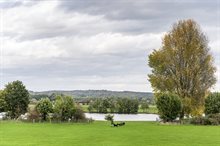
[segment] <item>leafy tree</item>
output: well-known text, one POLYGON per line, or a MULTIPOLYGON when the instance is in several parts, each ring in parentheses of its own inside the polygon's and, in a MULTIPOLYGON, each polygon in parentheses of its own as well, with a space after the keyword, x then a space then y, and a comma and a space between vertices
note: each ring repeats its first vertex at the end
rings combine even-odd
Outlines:
POLYGON ((6 108, 6 103, 5 98, 4 91, 0 90, 0 112, 5 112, 6 108))
POLYGON ((21 81, 14 81, 12 82, 7 84, 4 90, 5 99, 7 107, 7 111, 9 111, 9 114, 11 118, 16 118, 20 116, 22 114, 26 113, 27 111, 28 106, 29 102, 29 93, 28 91, 21 81))
POLYGON ((94 109, 96 112, 101 113, 107 113, 108 112, 108 108, 110 107, 109 99, 108 98, 104 98, 102 99, 98 98, 96 99, 92 102, 90 102, 88 109, 90 112, 94 109))
POLYGON ((147 112, 146 111, 149 107, 149 105, 147 101, 145 100, 143 100, 142 102, 141 100, 140 107, 143 111, 143 112, 147 112))
POLYGON ((181 113, 181 119, 185 114, 198 115, 203 114, 205 97, 209 91, 210 88, 216 83, 216 79, 214 75, 216 69, 213 65, 213 58, 209 51, 208 41, 207 38, 201 30, 198 24, 194 20, 188 19, 190 20, 182 20, 175 24, 173 26, 172 30, 165 35, 163 39, 162 46, 159 50, 154 50, 149 56, 149 65, 152 69, 152 74, 149 74, 149 80, 156 93, 165 92, 169 91, 177 94, 181 99, 184 107, 181 113))
POLYGON ((119 98, 117 101, 118 107, 118 113, 124 113, 128 114, 132 113, 136 113, 138 112, 139 104, 138 100, 136 99, 123 98, 119 98))
POLYGON ((48 98, 42 98, 38 104, 37 104, 36 108, 38 112, 39 112, 42 117, 43 121, 46 121, 47 119, 48 114, 52 112, 53 110, 53 106, 51 102, 48 98))
POLYGON ((90 102, 88 108, 87 108, 90 113, 93 111, 93 107, 92 102, 90 102))
POLYGON ((205 103, 205 114, 215 114, 220 113, 220 93, 215 93, 211 94, 206 98, 205 103))
POLYGON ((158 109, 158 113, 159 113, 161 120, 162 118, 164 122, 167 122, 175 120, 179 115, 181 110, 181 103, 180 99, 177 95, 165 93, 162 93, 157 95, 156 104, 158 109))
POLYGON ((76 106, 75 111, 73 114, 74 121, 78 122, 80 120, 85 120, 86 118, 84 112, 80 106, 76 106))
POLYGON ((130 99, 130 106, 128 105, 126 106, 130 107, 130 113, 138 113, 139 105, 139 101, 136 99, 130 99))
POLYGON ((75 104, 72 98, 73 97, 67 96, 57 96, 54 104, 54 113, 57 117, 59 119, 62 121, 69 121, 67 120, 72 119, 75 111, 75 104))
POLYGON ((95 111, 99 113, 101 110, 101 99, 98 98, 96 99, 92 102, 92 106, 95 110, 95 111))
POLYGON ((115 99, 114 98, 110 98, 109 101, 109 108, 111 113, 113 113, 117 111, 117 103, 115 99))
POLYGON ((110 108, 109 99, 110 98, 104 98, 101 103, 101 112, 103 113, 107 113, 108 111, 109 106, 110 108))
POLYGON ((118 113, 126 113, 128 111, 126 106, 127 104, 127 100, 129 99, 125 98, 118 98, 117 102, 118 106, 118 113))

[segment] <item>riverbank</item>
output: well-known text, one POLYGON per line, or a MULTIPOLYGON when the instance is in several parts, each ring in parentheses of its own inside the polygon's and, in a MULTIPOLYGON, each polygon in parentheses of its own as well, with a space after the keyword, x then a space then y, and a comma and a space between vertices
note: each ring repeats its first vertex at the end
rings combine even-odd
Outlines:
POLYGON ((189 145, 198 146, 220 146, 220 141, 219 137, 220 133, 220 126, 209 126, 177 125, 159 125, 155 122, 126 122, 126 125, 121 127, 111 127, 109 122, 95 122, 90 124, 76 123, 61 123, 63 124, 37 123, 33 124, 33 123, 12 122, 2 121, 0 124, 0 145, 5 146, 61 146, 114 146, 150 146, 148 145, 156 146, 191 146, 189 145))

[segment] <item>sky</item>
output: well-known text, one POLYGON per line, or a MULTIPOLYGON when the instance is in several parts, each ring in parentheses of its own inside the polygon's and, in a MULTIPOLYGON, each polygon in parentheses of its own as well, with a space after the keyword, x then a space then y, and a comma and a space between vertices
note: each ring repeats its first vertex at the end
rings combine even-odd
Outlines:
POLYGON ((126 90, 147 92, 152 90, 150 83, 147 75, 152 72, 148 64, 148 55, 155 49, 160 48, 163 36, 167 32, 171 30, 173 24, 180 20, 187 19, 194 19, 200 26, 202 30, 207 36, 209 40, 210 52, 215 58, 214 64, 217 69, 216 75, 217 83, 211 90, 214 91, 220 91, 220 0, 155 0, 70 0, 62 0, 58 1, 52 0, 30 0, 26 1, 16 0, 0 0, 0 88, 4 88, 4 85, 15 80, 21 80, 29 90, 37 91, 54 90, 73 90, 100 89, 121 91, 126 90))

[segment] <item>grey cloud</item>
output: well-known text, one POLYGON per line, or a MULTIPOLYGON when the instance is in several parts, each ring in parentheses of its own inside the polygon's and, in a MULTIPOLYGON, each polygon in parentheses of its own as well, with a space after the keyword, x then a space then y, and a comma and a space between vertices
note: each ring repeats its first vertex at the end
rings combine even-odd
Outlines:
POLYGON ((130 54, 126 54, 122 56, 93 56, 89 57, 87 56, 79 58, 81 59, 67 58, 61 58, 47 59, 43 61, 49 61, 49 63, 45 64, 41 63, 43 62, 38 62, 41 64, 29 65, 25 65, 17 67, 11 68, 6 68, 4 69, 4 73, 8 76, 14 76, 18 75, 23 76, 34 76, 39 78, 52 77, 62 77, 85 76, 103 76, 101 77, 118 76, 128 74, 134 75, 136 74, 140 74, 140 72, 142 72, 146 75, 147 67, 147 61, 146 56, 143 52, 139 52, 143 55, 139 55, 138 59, 137 56, 133 57, 130 58, 130 54))
POLYGON ((37 3, 38 2, 40 1, 38 0, 3 0, 1 1, 0 2, 0 9, 8 9, 17 7, 22 6, 27 6, 28 7, 33 5, 37 3))
POLYGON ((6 9, 11 8, 22 5, 22 2, 20 1, 2 1, 4 2, 0 2, 0 9, 3 8, 1 9, 6 9))
MULTIPOLYGON (((216 1, 169 1, 137 1, 129 0, 107 1, 94 0, 88 1, 75 0, 73 1, 63 1, 59 1, 60 3, 57 7, 54 11, 55 14, 57 9, 59 13, 62 9, 64 12, 65 18, 53 19, 51 15, 40 17, 34 18, 34 16, 29 18, 28 22, 23 22, 26 23, 17 27, 18 32, 5 32, 5 36, 16 37, 22 40, 31 40, 57 37, 59 36, 63 36, 67 37, 75 35, 81 35, 85 36, 92 35, 103 32, 118 32, 118 33, 135 35, 145 33, 159 33, 163 31, 168 31, 173 23, 180 19, 187 19, 191 18, 196 20, 200 24, 203 26, 215 26, 219 23, 215 16, 218 16, 220 11, 218 7, 220 2, 216 1), (83 22, 77 25, 73 23, 75 23, 73 16, 69 15, 76 12, 80 14, 84 14, 90 16, 103 16, 99 21, 83 22)), ((53 5, 54 1, 48 1, 49 4, 53 5)), ((7 27, 7 17, 5 23, 7 27)))
MULTIPOLYGON (((63 1, 59 6, 68 12, 71 11, 76 11, 96 15, 105 15, 107 18, 117 20, 136 20, 141 21, 147 25, 152 25, 157 26, 166 25, 170 25, 170 21, 172 23, 176 21, 176 19, 193 18, 199 18, 205 20, 204 22, 209 23, 208 19, 209 20, 215 21, 216 15, 219 10, 219 0, 208 1, 210 0, 202 0, 204 1, 199 0, 189 1, 190 0, 180 1, 169 0, 161 1, 155 1, 143 0, 139 1, 127 0, 120 0, 106 1, 108 0, 100 1, 101 0, 83 1, 78 0, 74 1, 63 1)), ((150 30, 153 31, 155 30, 150 30)))
MULTIPOLYGON (((151 91, 150 84, 147 80, 147 74, 150 73, 150 69, 147 65, 147 56, 151 50, 161 45, 156 36, 145 40, 144 38, 152 34, 159 35, 163 32, 169 31, 173 23, 181 19, 193 18, 206 30, 212 44, 215 59, 215 64, 219 66, 219 53, 216 51, 219 43, 219 36, 220 20, 218 18, 220 14, 220 6, 219 1, 173 1, 169 0, 163 1, 154 1, 115 0, 111 1, 103 0, 89 0, 85 1, 77 0, 71 1, 66 0, 64 1, 57 1, 61 3, 49 12, 46 11, 42 17, 41 8, 32 11, 33 16, 29 16, 23 17, 23 14, 11 22, 12 27, 17 26, 14 30, 8 29, 3 35, 8 38, 10 50, 5 58, 14 61, 12 67, 7 67, 3 68, 3 81, 1 81, 1 85, 13 80, 22 80, 31 90, 66 89, 100 89, 123 90, 151 91), (80 17, 86 15, 85 19, 93 19, 86 21, 78 21, 74 19, 75 13, 80 17), (29 53, 29 57, 25 52, 22 52, 22 48, 29 53), (46 56, 42 53, 44 48, 46 56), (13 49, 13 42, 15 47, 19 48, 13 49), (140 33, 144 37, 139 37, 140 33), (139 42, 140 38, 143 40, 139 42)), ((19 2, 16 4, 11 3, 5 4, 4 9, 8 9, 7 11, 16 7, 24 6, 31 9, 37 4, 45 1, 34 1, 28 4, 19 2)), ((48 1, 52 6, 55 1, 48 1)), ((6 22, 5 29, 8 26, 6 22)), ((219 81, 217 86, 219 89, 219 81)))

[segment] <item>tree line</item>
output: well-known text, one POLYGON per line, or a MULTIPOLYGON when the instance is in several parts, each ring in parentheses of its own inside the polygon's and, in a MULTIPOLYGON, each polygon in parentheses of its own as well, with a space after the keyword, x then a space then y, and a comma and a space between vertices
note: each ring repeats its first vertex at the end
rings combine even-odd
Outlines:
POLYGON ((149 103, 147 100, 143 100, 139 101, 138 99, 126 98, 97 98, 89 102, 88 110, 89 112, 104 113, 111 113, 128 114, 134 114, 138 113, 139 107, 144 111, 146 111, 149 107, 149 103))
POLYGON ((87 100, 94 98, 105 98, 109 97, 116 98, 125 98, 127 97, 135 99, 145 99, 151 102, 153 99, 153 93, 149 92, 141 92, 123 91, 118 91, 100 90, 73 90, 69 91, 57 90, 53 90, 51 91, 45 91, 39 92, 29 91, 31 98, 35 98, 35 99, 39 100, 42 98, 48 97, 49 99, 54 100, 57 94, 58 95, 66 95, 74 97, 74 100, 81 99, 89 99, 87 100))
POLYGON ((6 112, 9 119, 17 119, 22 115, 27 114, 27 118, 31 120, 38 121, 49 121, 47 120, 60 121, 62 122, 67 121, 85 121, 87 120, 83 111, 80 106, 77 105, 74 101, 72 97, 68 96, 61 95, 56 97, 54 101, 52 101, 48 98, 43 98, 38 102, 36 106, 34 105, 33 107, 29 107, 30 99, 28 90, 26 88, 21 81, 14 81, 12 82, 7 84, 4 89, 0 91, 0 112, 6 112))
MULTIPOLYGON (((21 81, 14 81, 7 84, 4 89, 0 91, 0 112, 6 112, 8 117, 11 119, 18 119, 22 115, 27 114, 27 117, 32 121, 48 121, 48 120, 65 122, 63 121, 75 121, 86 120, 84 112, 81 108, 73 99, 73 97, 64 95, 53 95, 53 100, 50 100, 47 96, 46 98, 42 98, 34 104, 30 104, 30 95, 28 91, 21 81)), ((149 100, 141 100, 130 98, 118 98, 108 97, 106 98, 93 98, 89 103, 88 110, 89 112, 104 113, 137 114, 140 107, 145 112, 149 107, 149 100)))
POLYGON ((50 101, 50 99, 48 98, 42 98, 38 103, 34 109, 31 111, 34 112, 33 115, 37 112, 39 113, 39 116, 36 116, 35 120, 39 120, 40 117, 42 119, 40 120, 46 121, 50 120, 58 122, 72 121, 76 122, 81 121, 85 121, 87 120, 85 116, 84 112, 81 108, 81 107, 76 104, 71 96, 57 96, 55 100, 56 101, 50 101))

